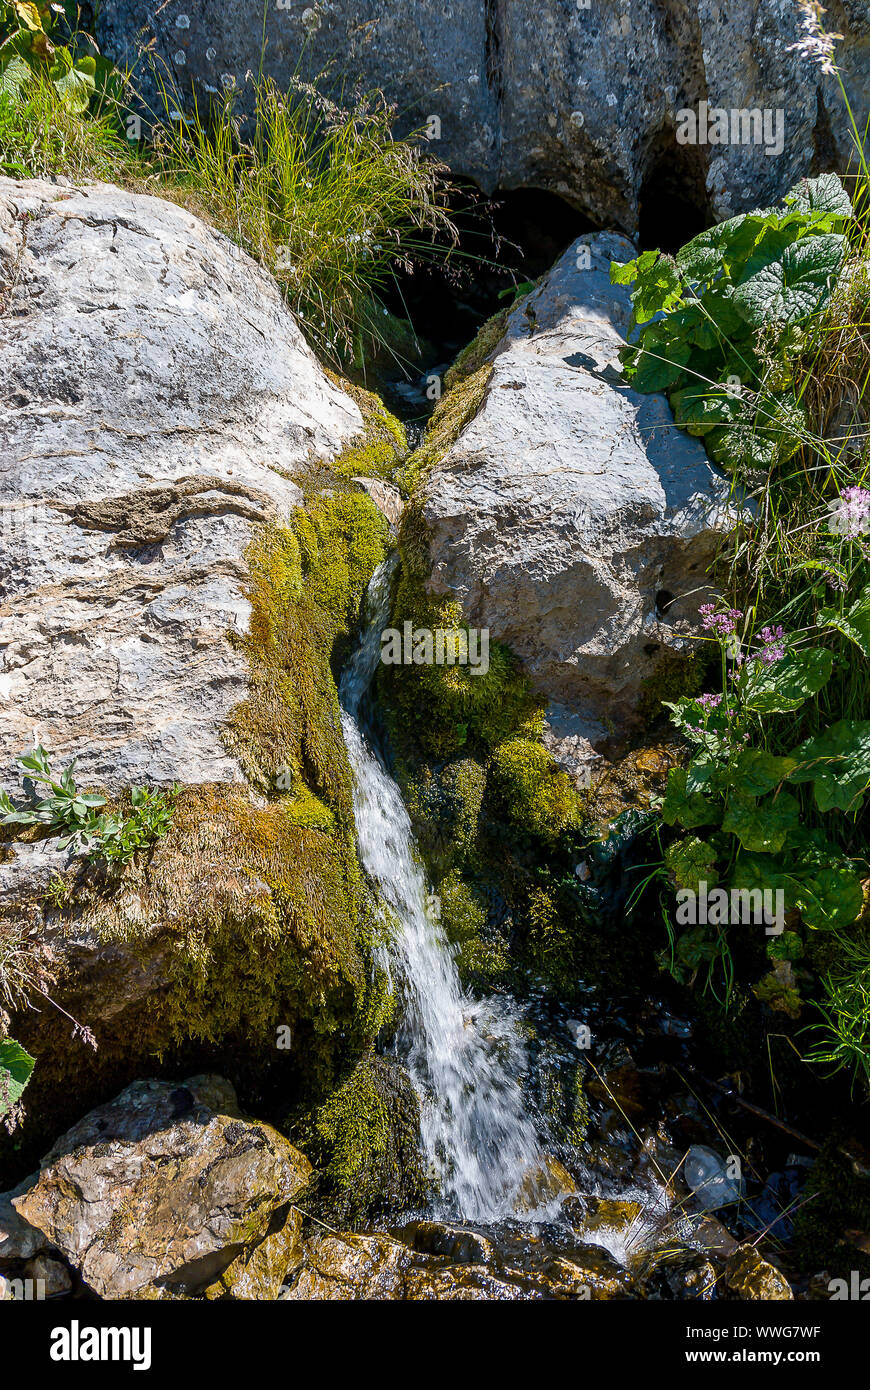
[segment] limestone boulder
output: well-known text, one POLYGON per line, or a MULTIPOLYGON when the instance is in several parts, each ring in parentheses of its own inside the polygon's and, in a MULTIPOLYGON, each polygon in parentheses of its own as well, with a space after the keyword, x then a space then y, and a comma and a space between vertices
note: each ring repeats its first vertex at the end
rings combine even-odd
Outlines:
POLYGON ((551 701, 546 743, 572 770, 583 769, 594 749, 633 727, 647 683, 673 652, 685 650, 699 604, 708 596, 706 572, 720 538, 735 520, 728 482, 709 462, 701 442, 676 429, 669 404, 663 395, 638 395, 622 383, 618 353, 629 326, 631 306, 625 289, 609 284, 609 264, 633 257, 633 246, 615 234, 599 234, 578 240, 508 318, 505 334, 490 356, 491 367, 480 407, 424 481, 421 503, 429 544, 429 589, 459 599, 466 620, 515 650, 536 688, 551 701))
POLYGON ((33 746, 34 730, 58 757, 77 755, 79 775, 114 790, 135 783, 239 782, 242 771, 221 740, 221 724, 247 691, 247 663, 230 638, 247 630, 244 552, 255 524, 287 515, 302 497, 293 476, 309 461, 333 457, 362 426, 359 408, 322 372, 271 277, 221 235, 176 205, 102 184, 79 188, 53 182, 0 180, 0 532, 0 784, 18 791, 15 758, 33 746))
POLYGON ((36 1180, 11 1199, 17 1215, 63 1255, 92 1291, 103 1298, 185 1296, 201 1292, 224 1276, 240 1297, 263 1296, 255 1271, 278 1287, 293 1256, 293 1240, 283 1236, 288 1208, 306 1184, 312 1168, 306 1159, 270 1126, 241 1116, 232 1086, 220 1077, 200 1076, 178 1083, 148 1080, 133 1083, 113 1101, 94 1110, 60 1138, 46 1156, 36 1180), (259 1259, 256 1252, 269 1239, 271 1244, 259 1259))
MULTIPOLYGON (((194 86, 200 105, 232 88, 250 105, 246 74, 262 70, 281 83, 334 65, 348 90, 381 88, 407 127, 428 129, 434 153, 485 190, 528 188, 558 192, 601 225, 616 225, 633 235, 650 201, 680 199, 679 207, 720 218, 776 199, 818 164, 845 164, 852 146, 837 81, 791 48, 800 38, 800 12, 794 0, 692 0, 676 5, 647 0, 466 0, 410 0, 398 7, 394 0, 279 0, 263 9, 235 0, 216 6, 205 0, 172 0, 155 7, 144 0, 107 0, 98 11, 98 35, 103 49, 124 66, 133 68, 150 110, 164 109, 141 54, 154 53, 178 87, 182 106, 194 86), (727 110, 770 112, 776 137, 719 144, 678 144, 681 111, 698 111, 701 102, 727 110)), ((831 0, 826 22, 844 35, 836 56, 862 130, 870 91, 870 21, 864 0, 831 0)))

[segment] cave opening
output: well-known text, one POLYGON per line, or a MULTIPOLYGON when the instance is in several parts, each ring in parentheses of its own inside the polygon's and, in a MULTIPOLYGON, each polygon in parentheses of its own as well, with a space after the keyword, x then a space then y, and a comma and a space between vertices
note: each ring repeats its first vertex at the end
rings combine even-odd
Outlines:
POLYGON ((639 219, 638 242, 641 250, 656 249, 673 254, 692 238, 714 224, 706 183, 705 156, 698 146, 678 145, 673 129, 662 133, 652 147, 638 198, 639 219))

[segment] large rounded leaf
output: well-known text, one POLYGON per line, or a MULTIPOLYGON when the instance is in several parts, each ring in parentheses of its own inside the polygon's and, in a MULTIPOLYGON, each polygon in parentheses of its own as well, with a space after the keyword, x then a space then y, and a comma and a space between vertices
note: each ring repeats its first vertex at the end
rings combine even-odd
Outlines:
POLYGON ((808 236, 788 246, 774 259, 753 270, 753 261, 749 262, 746 273, 734 290, 734 300, 749 324, 760 328, 771 322, 787 324, 800 322, 812 316, 825 302, 845 260, 847 248, 846 238, 837 234, 825 234, 818 236, 808 236))

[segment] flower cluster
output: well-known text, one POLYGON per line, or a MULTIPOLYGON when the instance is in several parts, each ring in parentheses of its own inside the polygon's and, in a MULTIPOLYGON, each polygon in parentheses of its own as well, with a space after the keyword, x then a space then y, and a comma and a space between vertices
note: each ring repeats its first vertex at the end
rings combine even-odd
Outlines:
POLYGON ((870 531, 870 491, 862 487, 855 486, 845 489, 841 496, 828 504, 828 526, 831 533, 848 538, 855 538, 870 531))
POLYGON ((784 629, 780 626, 773 628, 766 626, 761 631, 759 638, 761 645, 760 650, 753 654, 753 659, 758 661, 765 665, 771 665, 783 659, 786 653, 784 629))
POLYGON ((802 57, 819 64, 824 73, 836 76, 837 68, 833 60, 835 43, 843 38, 843 34, 826 31, 823 24, 823 18, 826 13, 819 0, 796 0, 803 16, 801 26, 805 34, 797 43, 790 45, 787 51, 798 51, 802 57))
POLYGON ((742 612, 736 609, 722 610, 717 610, 714 604, 708 603, 699 608, 703 628, 713 633, 716 637, 725 638, 735 633, 737 623, 743 616, 742 612))

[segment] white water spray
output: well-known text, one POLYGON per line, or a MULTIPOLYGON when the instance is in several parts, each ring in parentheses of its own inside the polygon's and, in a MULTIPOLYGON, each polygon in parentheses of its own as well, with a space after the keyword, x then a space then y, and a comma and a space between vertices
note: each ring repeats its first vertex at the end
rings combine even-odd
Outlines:
POLYGON ((346 668, 340 687, 343 731, 354 776, 354 809, 361 860, 399 924, 390 954, 404 1006, 399 1049, 420 1098, 422 1138, 427 1155, 438 1176, 445 1208, 454 1216, 484 1224, 517 1213, 517 1197, 523 1187, 523 1207, 535 1207, 534 1193, 543 1158, 520 1084, 528 1063, 515 1012, 503 998, 474 1000, 462 991, 451 949, 430 907, 424 873, 415 851, 410 820, 399 789, 359 726, 359 708, 380 660, 381 632, 387 624, 392 563, 386 561, 373 576, 368 592, 369 624, 360 646, 346 668))

